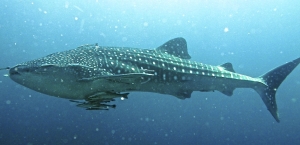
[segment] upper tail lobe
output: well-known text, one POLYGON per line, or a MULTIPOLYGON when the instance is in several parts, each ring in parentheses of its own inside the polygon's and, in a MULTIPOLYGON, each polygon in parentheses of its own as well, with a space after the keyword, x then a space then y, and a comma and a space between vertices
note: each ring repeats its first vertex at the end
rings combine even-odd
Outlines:
POLYGON ((259 77, 263 81, 268 85, 256 86, 254 88, 259 94, 262 99, 270 112, 277 122, 280 122, 278 113, 277 112, 277 107, 275 95, 277 90, 280 85, 284 80, 297 66, 300 62, 300 57, 292 61, 282 65, 274 69, 259 77))

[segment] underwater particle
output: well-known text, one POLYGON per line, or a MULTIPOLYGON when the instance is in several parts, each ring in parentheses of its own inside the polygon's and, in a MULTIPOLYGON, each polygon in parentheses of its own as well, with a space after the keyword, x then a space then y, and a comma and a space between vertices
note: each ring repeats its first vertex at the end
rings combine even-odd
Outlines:
POLYGON ((75 134, 73 138, 76 139, 77 139, 77 135, 75 134))
POLYGON ((225 27, 224 30, 225 33, 229 31, 228 27, 225 27))
POLYGON ((122 40, 123 42, 127 41, 127 37, 123 37, 122 40))
POLYGON ((76 20, 78 20, 78 17, 73 18, 76 20))
POLYGON ((6 77, 10 76, 7 74, 2 75, 5 77, 6 77))
POLYGON ((112 130, 111 133, 114 134, 115 132, 115 130, 112 130))
POLYGON ((65 8, 68 8, 69 6, 69 2, 66 1, 65 4, 65 8))
POLYGON ((73 7, 80 11, 80 12, 84 12, 81 8, 75 5, 73 7))
POLYGON ((148 22, 144 22, 143 26, 144 25, 146 28, 148 26, 148 22))
POLYGON ((11 102, 12 101, 8 100, 7 99, 6 104, 11 104, 11 102))
POLYGON ((294 104, 297 100, 296 98, 292 98, 291 100, 294 104))
POLYGON ((61 139, 63 143, 66 143, 64 144, 68 143, 68 139, 61 139))
POLYGON ((224 119, 223 115, 221 118, 220 116, 220 120, 224 120, 224 119))
POLYGON ((122 140, 125 140, 125 137, 122 137, 122 140))
POLYGON ((96 131, 99 131, 99 128, 96 128, 96 131))
POLYGON ((210 125, 209 122, 206 122, 205 125, 208 126, 210 125))

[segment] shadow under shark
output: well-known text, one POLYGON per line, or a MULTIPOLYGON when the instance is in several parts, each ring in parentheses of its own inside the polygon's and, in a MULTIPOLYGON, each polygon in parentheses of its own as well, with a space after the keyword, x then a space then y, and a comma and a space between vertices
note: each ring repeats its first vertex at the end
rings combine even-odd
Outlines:
POLYGON ((216 90, 228 96, 232 95, 235 88, 253 88, 260 96, 270 112, 277 122, 279 121, 275 96, 278 88, 283 81, 293 70, 300 62, 300 57, 294 60, 280 66, 270 71, 265 74, 255 78, 241 74, 235 72, 231 63, 226 63, 218 66, 214 66, 192 61, 190 61, 190 56, 187 51, 187 45, 184 38, 175 38, 167 42, 155 49, 144 49, 124 47, 110 47, 94 45, 86 45, 70 50, 51 54, 47 56, 37 59, 19 64, 11 68, 2 68, 9 69, 9 75, 12 80, 24 86, 39 92, 53 96, 69 99, 77 103, 79 107, 83 107, 89 110, 105 110, 116 107, 107 103, 119 97, 127 98, 128 93, 123 93, 132 91, 153 92, 163 94, 169 94, 181 99, 190 98, 193 91, 207 92, 216 90))

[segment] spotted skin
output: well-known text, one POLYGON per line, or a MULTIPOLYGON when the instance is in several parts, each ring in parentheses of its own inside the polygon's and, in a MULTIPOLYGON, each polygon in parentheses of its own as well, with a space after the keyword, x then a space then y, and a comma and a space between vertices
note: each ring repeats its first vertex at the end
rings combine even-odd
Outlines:
POLYGON ((20 84, 39 92, 58 97, 77 100, 84 99, 88 102, 77 105, 92 110, 98 109, 105 110, 112 105, 105 105, 116 98, 125 96, 120 92, 129 92, 133 91, 150 92, 173 95, 181 99, 190 98, 193 91, 200 91, 204 92, 211 91, 219 91, 226 95, 231 96, 235 88, 253 88, 259 93, 274 118, 279 122, 276 102, 274 88, 277 89, 286 76, 300 63, 300 58, 279 67, 281 69, 271 71, 261 77, 255 78, 249 76, 236 73, 230 63, 226 63, 218 66, 214 66, 193 61, 190 60, 190 56, 187 51, 187 45, 185 39, 181 38, 176 38, 167 42, 155 49, 144 49, 124 47, 109 47, 94 45, 86 45, 70 50, 51 54, 42 58, 22 63, 10 69, 10 75, 11 79, 20 84), (278 75, 278 72, 282 73, 284 71, 284 75, 278 75), (279 77, 280 79, 275 79, 272 77, 279 77))

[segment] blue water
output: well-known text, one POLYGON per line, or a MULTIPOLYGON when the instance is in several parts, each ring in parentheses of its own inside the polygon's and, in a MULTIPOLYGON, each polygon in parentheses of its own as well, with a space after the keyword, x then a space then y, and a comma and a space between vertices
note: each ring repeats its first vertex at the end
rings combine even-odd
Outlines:
MULTIPOLYGON (((72 49, 84 44, 96 44, 108 46, 122 46, 142 48, 154 48, 175 37, 183 37, 187 40, 189 52, 193 60, 214 65, 231 62, 236 72, 252 76, 259 76, 273 68, 300 56, 300 1, 296 0, 277 1, 243 0, 180 1, 168 0, 134 1, 70 0, 66 1, 56 0, 49 1, 35 0, 28 1, 12 0, 0 0, 0 48, 1 52, 0 67, 12 66, 18 63, 45 56, 50 53, 72 49)), ((33 91, 13 82, 9 77, 3 77, 8 71, 0 71, 0 144, 32 145, 51 144, 102 144, 106 145, 133 144, 139 145, 211 144, 277 144, 300 144, 300 95, 300 67, 298 66, 286 79, 277 91, 277 101, 281 122, 277 123, 269 113, 258 94, 250 89, 235 89, 233 97, 228 97, 218 92, 211 92, 207 93, 193 92, 192 97, 184 100, 180 100, 172 96, 152 93, 131 93, 128 100, 116 100, 117 108, 107 111, 88 111, 78 107, 67 99, 57 98, 33 91)))

